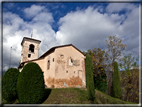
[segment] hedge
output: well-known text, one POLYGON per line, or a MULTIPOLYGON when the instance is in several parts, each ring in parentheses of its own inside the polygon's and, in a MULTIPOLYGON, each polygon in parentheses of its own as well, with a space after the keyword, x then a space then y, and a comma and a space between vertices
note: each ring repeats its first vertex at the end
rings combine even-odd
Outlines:
POLYGON ((31 62, 27 64, 26 64, 20 74, 18 78, 17 85, 18 99, 20 103, 25 104, 39 104, 41 103, 44 96, 44 90, 45 86, 44 85, 44 81, 43 74, 41 69, 38 65, 38 64, 31 62))
POLYGON ((7 101, 9 104, 12 100, 13 101, 17 99, 17 93, 16 89, 18 76, 20 73, 18 69, 14 68, 9 68, 4 74, 2 78, 2 95, 3 99, 7 101))

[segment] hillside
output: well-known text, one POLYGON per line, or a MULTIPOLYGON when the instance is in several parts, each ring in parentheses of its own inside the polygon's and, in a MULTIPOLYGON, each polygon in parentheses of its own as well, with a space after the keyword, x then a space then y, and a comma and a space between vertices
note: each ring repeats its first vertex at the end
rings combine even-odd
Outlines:
POLYGON ((111 97, 97 90, 95 90, 96 93, 95 94, 96 100, 92 102, 93 101, 88 101, 87 97, 87 93, 86 89, 72 88, 64 88, 60 89, 45 89, 50 93, 48 97, 42 104, 135 104, 135 103, 123 101, 119 99, 111 97))
MULTIPOLYGON (((57 88, 59 89, 46 89, 45 99, 42 104, 135 104, 137 103, 123 101, 119 99, 111 97, 97 90, 95 90, 96 93, 95 94, 96 100, 94 101, 88 101, 87 96, 87 91, 86 89, 74 88, 59 88, 61 89, 57 88)), ((14 104, 18 104, 18 100, 17 100, 12 103, 14 104)))

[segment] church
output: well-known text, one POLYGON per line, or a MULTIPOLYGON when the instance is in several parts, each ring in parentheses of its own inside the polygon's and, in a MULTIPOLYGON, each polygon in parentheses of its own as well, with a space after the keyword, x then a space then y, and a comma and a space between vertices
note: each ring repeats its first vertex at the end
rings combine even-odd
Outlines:
POLYGON ((38 58, 39 52, 39 46, 41 42, 41 41, 36 39, 25 37, 24 37, 21 43, 22 48, 21 55, 21 61, 18 67, 18 68, 21 73, 23 66, 30 62, 34 62, 38 64, 40 67, 43 73, 44 79, 45 87, 50 88, 57 88, 76 87, 86 87, 86 78, 85 63, 85 59, 86 57, 83 52, 82 52, 73 45, 71 44, 64 45, 58 46, 53 47, 39 57, 38 58))

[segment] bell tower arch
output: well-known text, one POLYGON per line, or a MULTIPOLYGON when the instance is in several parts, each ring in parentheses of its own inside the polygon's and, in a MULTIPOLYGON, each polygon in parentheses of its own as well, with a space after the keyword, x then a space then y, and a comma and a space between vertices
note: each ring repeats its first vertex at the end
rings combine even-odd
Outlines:
POLYGON ((22 48, 21 55, 21 62, 20 63, 31 60, 36 59, 38 58, 39 52, 39 45, 41 41, 39 40, 38 40, 31 38, 24 37, 21 43, 22 48))

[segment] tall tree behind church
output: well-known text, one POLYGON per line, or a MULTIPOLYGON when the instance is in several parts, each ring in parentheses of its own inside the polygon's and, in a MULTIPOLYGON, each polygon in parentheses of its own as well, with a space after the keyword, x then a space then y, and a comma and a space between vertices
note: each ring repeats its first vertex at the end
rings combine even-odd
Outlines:
POLYGON ((113 72, 113 65, 114 61, 117 61, 115 60, 119 61, 121 58, 120 59, 121 55, 121 53, 124 49, 125 51, 126 45, 127 44, 122 44, 122 40, 119 38, 115 36, 117 35, 113 36, 109 36, 107 41, 106 39, 107 50, 106 52, 109 56, 108 55, 108 59, 109 57, 108 62, 110 62, 110 65, 109 66, 113 72))

